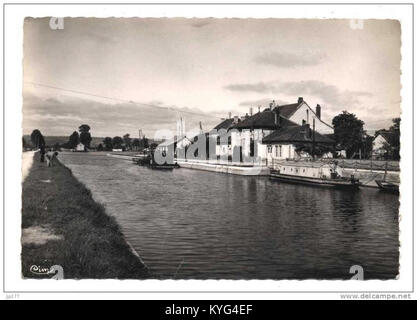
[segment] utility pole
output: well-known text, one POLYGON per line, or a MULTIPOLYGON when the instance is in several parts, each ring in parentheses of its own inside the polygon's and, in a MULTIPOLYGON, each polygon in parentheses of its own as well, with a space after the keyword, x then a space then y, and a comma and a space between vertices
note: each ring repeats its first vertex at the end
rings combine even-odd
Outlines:
POLYGON ((313 116, 313 138, 312 136, 313 140, 312 152, 313 162, 315 159, 315 119, 313 116))

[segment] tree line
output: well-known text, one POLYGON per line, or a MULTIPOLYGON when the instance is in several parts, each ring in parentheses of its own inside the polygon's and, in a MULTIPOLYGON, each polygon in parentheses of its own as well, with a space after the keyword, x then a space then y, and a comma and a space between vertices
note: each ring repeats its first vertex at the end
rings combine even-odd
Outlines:
MULTIPOLYGON (((383 132, 388 132, 390 137, 390 141, 383 144, 382 149, 383 154, 386 159, 400 160, 400 118, 396 118, 392 119, 392 124, 388 130, 383 129, 375 132, 375 136, 369 135, 364 128, 364 121, 357 118, 355 114, 344 111, 333 118, 332 123, 334 130, 332 137, 335 142, 334 150, 346 150, 346 158, 359 158, 368 159, 372 157, 374 140, 374 137, 383 132)), ((122 137, 118 136, 113 137, 105 137, 102 142, 97 147, 97 151, 110 151, 114 149, 131 150, 139 150, 156 146, 153 144, 149 146, 149 140, 145 137, 132 139, 128 133, 122 137)), ((66 143, 59 145, 58 143, 53 147, 57 150, 61 148, 75 149, 80 142, 89 150, 92 139, 90 132, 91 128, 86 123, 79 126, 78 131, 73 132, 66 143)), ((30 137, 32 146, 38 148, 45 147, 45 140, 39 129, 34 129, 30 137)), ((330 151, 326 149, 321 150, 317 145, 316 155, 330 151)), ((23 140, 23 147, 27 147, 24 138, 23 140)))
POLYGON ((145 137, 140 139, 136 138, 132 139, 128 133, 123 136, 124 137, 116 136, 112 138, 110 137, 105 137, 102 142, 97 147, 98 151, 110 151, 114 149, 121 149, 125 151, 131 150, 135 150, 135 151, 146 148, 149 148, 149 139, 145 137))

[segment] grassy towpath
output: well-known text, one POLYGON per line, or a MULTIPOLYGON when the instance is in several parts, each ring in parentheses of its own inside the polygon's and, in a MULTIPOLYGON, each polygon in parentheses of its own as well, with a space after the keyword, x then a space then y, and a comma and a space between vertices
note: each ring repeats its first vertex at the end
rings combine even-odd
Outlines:
POLYGON ((32 270, 43 270, 55 265, 59 265, 63 267, 65 279, 94 279, 142 279, 150 277, 146 267, 130 248, 114 218, 108 215, 102 205, 95 202, 89 190, 72 175, 71 171, 58 161, 54 161, 53 167, 48 168, 45 163, 39 163, 39 153, 35 153, 31 168, 22 185, 22 276, 29 278, 50 278, 50 275, 40 275, 32 270))

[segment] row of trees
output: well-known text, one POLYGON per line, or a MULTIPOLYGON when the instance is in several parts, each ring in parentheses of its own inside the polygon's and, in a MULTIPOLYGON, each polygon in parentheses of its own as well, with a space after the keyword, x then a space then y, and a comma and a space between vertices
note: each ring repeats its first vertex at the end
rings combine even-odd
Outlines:
POLYGON ((137 150, 149 147, 149 141, 146 137, 140 138, 142 139, 134 138, 135 139, 130 138, 130 134, 126 134, 122 137, 118 136, 112 137, 114 138, 109 137, 105 137, 102 144, 99 144, 98 149, 101 150, 111 151, 112 149, 133 150, 137 150))

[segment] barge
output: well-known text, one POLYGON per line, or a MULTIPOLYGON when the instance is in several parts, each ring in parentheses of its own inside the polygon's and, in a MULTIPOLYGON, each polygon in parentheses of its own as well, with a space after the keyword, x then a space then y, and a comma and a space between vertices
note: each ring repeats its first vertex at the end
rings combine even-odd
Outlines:
POLYGON ((358 189, 361 182, 352 175, 350 178, 342 177, 339 166, 337 168, 337 162, 330 164, 326 164, 316 163, 312 161, 310 162, 295 162, 287 161, 287 162, 280 164, 275 168, 271 170, 270 177, 271 180, 276 180, 291 183, 302 184, 322 187, 331 188, 353 190, 358 189))

